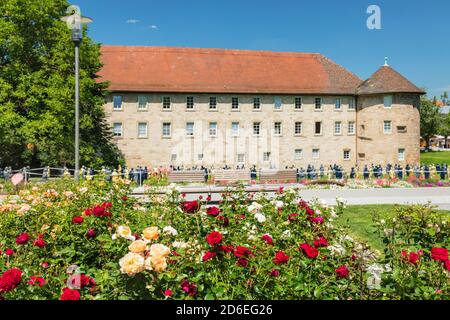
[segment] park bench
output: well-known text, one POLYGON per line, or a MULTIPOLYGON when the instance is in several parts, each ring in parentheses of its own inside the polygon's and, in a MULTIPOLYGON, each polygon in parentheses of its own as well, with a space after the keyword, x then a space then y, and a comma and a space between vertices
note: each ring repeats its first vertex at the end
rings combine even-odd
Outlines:
POLYGON ((297 170, 295 169, 279 169, 281 170, 273 169, 261 169, 259 174, 259 178, 260 182, 271 182, 275 183, 282 182, 297 182, 297 170))
POLYGON ((173 171, 169 172, 168 177, 168 179, 170 183, 191 182, 204 182, 205 180, 204 171, 202 170, 186 170, 184 171, 173 171))
POLYGON ((213 172, 214 180, 216 184, 233 183, 242 182, 247 184, 250 180, 250 171, 248 170, 218 170, 213 172))

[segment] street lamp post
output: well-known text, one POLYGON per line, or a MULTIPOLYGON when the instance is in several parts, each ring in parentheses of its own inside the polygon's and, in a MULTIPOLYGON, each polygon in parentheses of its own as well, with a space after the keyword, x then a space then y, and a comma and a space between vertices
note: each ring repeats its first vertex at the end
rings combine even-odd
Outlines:
POLYGON ((79 171, 80 167, 79 160, 79 50, 82 40, 82 25, 91 23, 94 21, 87 17, 82 17, 78 6, 72 5, 67 9, 67 13, 73 13, 69 16, 62 17, 61 20, 67 23, 68 27, 72 30, 72 40, 75 46, 75 168, 74 177, 77 182, 79 178, 79 171))

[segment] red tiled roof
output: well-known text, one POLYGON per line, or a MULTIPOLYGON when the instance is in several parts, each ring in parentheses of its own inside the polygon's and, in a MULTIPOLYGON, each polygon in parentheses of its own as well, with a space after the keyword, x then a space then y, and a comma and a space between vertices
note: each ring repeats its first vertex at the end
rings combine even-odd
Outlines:
POLYGON ((416 86, 396 71, 389 66, 383 66, 373 74, 370 78, 365 81, 359 86, 357 90, 357 94, 363 94, 361 95, 369 94, 392 93, 410 93, 425 94, 425 92, 421 89, 416 86))
POLYGON ((99 81, 110 81, 109 91, 149 92, 238 93, 321 94, 355 94, 356 88, 363 82, 357 76, 320 54, 312 53, 289 53, 262 51, 160 47, 114 46, 102 46, 101 51, 104 66, 99 74, 99 81))

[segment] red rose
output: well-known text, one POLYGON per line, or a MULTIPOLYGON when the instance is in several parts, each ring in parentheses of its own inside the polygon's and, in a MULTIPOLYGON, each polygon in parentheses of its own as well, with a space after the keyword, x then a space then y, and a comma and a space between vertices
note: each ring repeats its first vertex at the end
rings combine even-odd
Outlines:
POLYGON ((82 216, 77 216, 73 218, 72 221, 75 224, 79 224, 83 223, 84 219, 82 216))
POLYGON ((335 270, 335 271, 337 275, 341 278, 347 278, 349 275, 349 271, 347 267, 343 265, 339 267, 335 270))
POLYGON ((310 208, 306 208, 306 212, 309 216, 313 216, 315 214, 314 210, 310 208))
POLYGON ((278 265, 283 264, 284 264, 288 263, 289 259, 289 255, 288 257, 283 251, 278 251, 280 252, 277 252, 274 259, 273 260, 274 263, 278 265))
POLYGON ((211 216, 216 217, 220 214, 220 209, 217 207, 215 206, 211 206, 213 207, 208 207, 206 211, 207 214, 211 216))
POLYGON ((222 235, 218 232, 214 231, 215 232, 212 232, 206 236, 206 240, 211 246, 215 246, 219 245, 222 239, 222 235))
POLYGON ((93 214, 94 212, 93 208, 89 208, 85 210, 84 213, 86 216, 89 216, 93 214))
POLYGON ((200 208, 200 206, 197 200, 193 200, 195 201, 187 201, 182 204, 182 210, 186 213, 193 213, 197 212, 200 208))
POLYGON ((15 253, 14 252, 12 249, 7 249, 7 251, 6 249, 4 253, 9 256, 15 253))
POLYGON ((23 245, 27 243, 29 239, 29 235, 27 233, 23 233, 19 235, 16 239, 16 243, 19 245, 23 245))
POLYGON ((444 268, 449 271, 450 271, 450 260, 448 260, 444 262, 444 268))
POLYGON ((248 256, 252 253, 248 248, 240 246, 237 246, 234 250, 233 254, 234 252, 235 257, 240 258, 245 257, 243 256, 248 256))
POLYGON ((270 235, 266 234, 265 233, 262 237, 262 241, 263 239, 267 244, 272 245, 273 245, 273 240, 270 235))
POLYGON ((216 253, 212 252, 207 252, 203 255, 202 260, 204 262, 214 258, 216 255, 216 253))
POLYGON ((32 285, 30 286, 36 285, 40 287, 44 286, 45 284, 46 283, 44 278, 36 276, 31 276, 28 282, 28 285, 32 285))
POLYGON ((93 229, 89 229, 86 234, 86 237, 90 239, 93 238, 97 237, 96 236, 95 230, 93 229))
POLYGON ((22 273, 20 269, 17 268, 13 268, 6 271, 1 275, 0 280, 0 293, 7 292, 12 290, 18 286, 21 281, 22 277, 22 273))
POLYGON ((273 277, 277 277, 281 274, 280 273, 278 270, 274 269, 271 271, 271 276, 273 277))
POLYGON ((249 263, 249 261, 248 260, 244 258, 240 258, 240 260, 239 258, 236 264, 239 266, 243 267, 247 267, 249 263))
POLYGON ((444 262, 448 260, 448 251, 446 248, 442 248, 434 247, 431 251, 431 257, 433 260, 440 261, 444 262))
POLYGON ((173 293, 172 290, 168 289, 164 291, 164 296, 168 297, 172 296, 173 293))
POLYGON ((305 243, 300 246, 300 250, 308 257, 314 259, 318 256, 318 250, 315 248, 305 243))
POLYGON ((103 203, 102 203, 101 207, 106 208, 104 209, 110 208, 112 207, 112 203, 110 202, 105 202, 103 203))
POLYGON ((231 245, 221 245, 219 249, 224 252, 227 253, 229 253, 233 251, 234 249, 235 248, 231 245))
POLYGON ((227 217, 221 216, 217 216, 216 218, 223 221, 223 222, 222 226, 224 227, 228 227, 229 223, 229 219, 227 217))
POLYGON ((60 300, 80 300, 80 295, 79 291, 70 289, 69 288, 65 288, 64 287, 63 292, 60 297, 60 300))
POLYGON ((314 223, 322 224, 324 222, 324 218, 322 217, 313 217, 315 218, 311 218, 311 221, 314 223))
POLYGON ((418 263, 420 258, 420 254, 419 253, 411 252, 408 254, 404 249, 401 253, 403 258, 404 259, 408 261, 410 263, 414 265, 418 265, 416 264, 418 263))
POLYGON ((49 267, 49 263, 47 262, 43 262, 41 265, 42 268, 47 269, 49 267))
POLYGON ((128 197, 127 196, 123 196, 122 199, 122 201, 127 201, 128 199, 128 197))
POLYGON ((93 209, 93 214, 98 217, 104 216, 103 215, 105 211, 105 208, 101 206, 95 206, 93 209))
POLYGON ((45 247, 46 243, 45 242, 42 238, 39 238, 37 239, 33 242, 34 246, 41 248, 45 247))
POLYGON ((328 245, 328 244, 327 240, 323 237, 321 237, 317 238, 314 242, 314 245, 316 248, 321 247, 327 247, 328 245))

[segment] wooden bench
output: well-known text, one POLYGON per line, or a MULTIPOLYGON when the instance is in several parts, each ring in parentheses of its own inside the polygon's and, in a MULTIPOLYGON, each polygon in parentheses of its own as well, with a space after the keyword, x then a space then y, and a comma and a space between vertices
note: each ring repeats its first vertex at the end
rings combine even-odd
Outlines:
POLYGON ((202 170, 186 170, 184 171, 173 171, 169 172, 168 177, 168 179, 170 183, 188 182, 204 182, 205 180, 204 171, 202 170))
POLYGON ((213 172, 214 179, 215 183, 234 183, 241 182, 248 183, 250 180, 250 171, 248 170, 218 170, 213 172))
POLYGON ((261 169, 259 174, 259 178, 260 182, 297 182, 297 170, 295 169, 283 169, 279 170, 269 169, 261 169))

